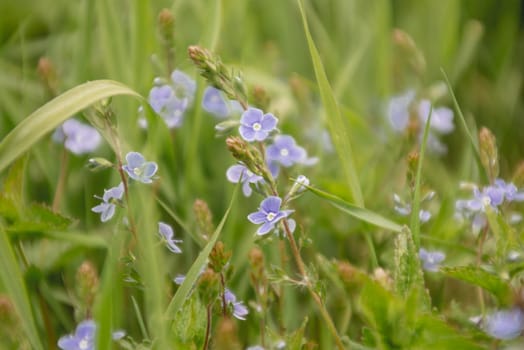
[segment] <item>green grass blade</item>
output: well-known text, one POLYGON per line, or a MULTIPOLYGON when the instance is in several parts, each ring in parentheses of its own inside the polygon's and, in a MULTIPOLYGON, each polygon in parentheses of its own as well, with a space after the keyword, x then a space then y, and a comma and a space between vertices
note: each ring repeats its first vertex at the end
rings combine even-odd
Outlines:
POLYGON ((423 161, 424 161, 425 154, 429 132, 430 123, 433 109, 433 105, 431 104, 428 117, 425 124, 422 142, 420 151, 418 159, 418 163, 416 176, 415 181, 415 185, 412 203, 412 209, 410 221, 410 227, 416 251, 418 251, 420 244, 420 220, 419 216, 420 206, 420 200, 421 192, 420 194, 421 178, 423 161))
POLYGON ((189 228, 189 226, 163 201, 159 198, 157 196, 156 200, 160 205, 166 212, 184 231, 191 236, 191 237, 199 246, 203 247, 205 244, 205 242, 202 237, 189 228))
POLYGON ((20 323, 32 348, 37 350, 44 349, 39 336, 31 308, 26 288, 22 278, 23 274, 20 269, 9 239, 4 227, 0 225, 0 268, 2 272, 0 276, 2 283, 12 302, 18 314, 20 323))
POLYGON ((347 132, 346 126, 340 112, 338 105, 327 77, 320 56, 310 33, 304 9, 301 0, 297 0, 300 10, 305 32, 319 90, 327 119, 329 130, 347 180, 353 201, 358 207, 364 207, 364 202, 362 192, 357 174, 349 136, 347 132))
POLYGON ((237 185, 233 194, 229 205, 223 217, 215 231, 206 245, 201 251, 194 263, 193 263, 182 284, 178 289, 171 301, 166 311, 166 318, 173 319, 176 313, 182 306, 186 298, 197 279, 203 266, 204 266, 208 257, 220 234, 229 215, 238 191, 239 186, 237 185))
POLYGON ((353 217, 376 226, 396 232, 401 232, 402 226, 374 212, 347 202, 336 196, 313 187, 307 186, 312 193, 328 201, 337 208, 353 217))
POLYGON ((97 101, 117 95, 129 95, 140 97, 140 95, 126 86, 118 82, 109 80, 96 80, 75 87, 58 96, 38 109, 18 124, 0 143, 0 172, 2 172, 9 164, 26 151, 44 136, 55 128, 72 115, 82 110, 97 101))
POLYGON ((440 69, 443 75, 454 104, 456 110, 462 125, 466 134, 470 141, 470 143, 474 151, 475 158, 479 169, 479 173, 482 174, 483 180, 487 180, 487 175, 485 172, 480 159, 480 153, 477 140, 476 139, 471 132, 468 126, 464 116, 461 110, 453 90, 450 82, 447 75, 443 69, 440 69))

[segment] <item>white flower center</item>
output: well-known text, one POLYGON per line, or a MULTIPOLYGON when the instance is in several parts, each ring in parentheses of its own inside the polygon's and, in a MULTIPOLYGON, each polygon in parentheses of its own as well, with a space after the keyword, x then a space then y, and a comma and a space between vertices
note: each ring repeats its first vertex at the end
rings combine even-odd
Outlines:
POLYGON ((490 205, 491 204, 491 200, 489 196, 484 196, 482 199, 483 206, 486 207, 490 205))
POLYGON ((134 168, 133 171, 134 174, 138 176, 140 176, 142 173, 142 169, 140 168, 134 168))
POLYGON ((289 153, 288 149, 284 148, 280 150, 280 155, 283 157, 285 157, 289 155, 289 153))
POLYGON ((258 131, 261 130, 262 127, 260 123, 257 122, 253 124, 252 127, 254 131, 258 131))
POLYGON ((85 350, 89 349, 89 341, 86 339, 82 339, 78 344, 80 350, 85 350))
POLYGON ((266 217, 266 218, 268 221, 272 221, 275 218, 276 214, 274 213, 268 213, 266 217))

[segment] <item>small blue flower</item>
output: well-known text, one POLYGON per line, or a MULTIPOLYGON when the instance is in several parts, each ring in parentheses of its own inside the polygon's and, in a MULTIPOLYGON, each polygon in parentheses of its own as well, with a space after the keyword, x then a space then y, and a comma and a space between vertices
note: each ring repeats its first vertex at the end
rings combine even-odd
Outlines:
POLYGON ((232 100, 228 100, 224 93, 220 90, 212 86, 208 86, 205 90, 203 95, 202 106, 204 110, 213 115, 219 118, 223 119, 228 117, 235 113, 241 113, 243 110, 241 106, 238 101, 232 100))
POLYGON ((282 202, 281 198, 274 196, 269 196, 262 201, 260 205, 259 211, 252 213, 248 215, 248 220, 254 224, 261 225, 257 231, 257 235, 262 235, 266 234, 271 231, 280 220, 289 216, 294 210, 279 210, 282 202))
POLYGON ((179 70, 174 70, 171 75, 171 79, 173 84, 174 92, 175 96, 180 99, 184 99, 187 98, 190 104, 193 102, 196 90, 196 84, 195 80, 190 77, 190 76, 179 70))
POLYGON ((423 248, 420 248, 419 253, 419 257, 423 264, 423 269, 427 271, 435 272, 439 270, 439 264, 445 259, 445 255, 443 252, 439 251, 435 251, 431 252, 427 251, 423 248))
POLYGON ((288 135, 279 135, 274 138, 274 143, 267 148, 266 153, 267 160, 271 162, 276 162, 280 163, 283 167, 289 167, 296 163, 304 163, 307 158, 307 154, 304 148, 297 145, 293 137, 288 135))
MULTIPOLYGON (((394 209, 398 214, 403 216, 407 216, 411 214, 412 209, 410 204, 403 201, 401 199, 397 194, 394 194, 393 199, 394 197, 394 202, 395 204, 394 209)), ((419 219, 421 223, 425 223, 429 221, 431 217, 432 216, 430 212, 422 209, 419 212, 419 219)))
POLYGON ((70 334, 62 337, 58 340, 58 347, 63 350, 95 350, 95 339, 96 325, 93 320, 85 320, 78 324, 74 334, 70 334))
POLYGON ((171 252, 176 253, 182 253, 182 251, 177 245, 177 243, 181 243, 183 241, 181 240, 177 240, 173 239, 174 235, 174 232, 171 226, 165 223, 161 222, 158 223, 158 228, 160 236, 161 236, 163 241, 165 241, 167 247, 171 252))
POLYGON ((227 304, 232 306, 233 308, 233 316, 238 319, 241 320, 245 320, 247 315, 249 312, 247 308, 243 303, 242 301, 238 302, 236 297, 230 290, 226 288, 224 294, 224 298, 227 304))
MULTIPOLYGON (((437 132, 441 134, 448 134, 454 130, 454 126, 453 122, 454 114, 452 110, 445 107, 441 107, 437 108, 433 108, 431 117, 430 126, 431 130, 437 132)), ((419 119, 424 126, 426 122, 429 114, 431 106, 431 102, 428 100, 421 100, 418 106, 419 119)))
POLYGON ((251 172, 245 165, 241 164, 237 164, 232 166, 227 169, 226 176, 229 182, 236 183, 241 182, 243 183, 242 188, 244 194, 247 198, 252 194, 252 190, 249 184, 256 184, 263 182, 262 176, 257 175, 251 172))
POLYGON ((395 96, 392 98, 390 100, 387 107, 387 115, 391 126, 395 131, 399 132, 403 132, 406 128, 408 124, 410 115, 409 108, 415 96, 415 91, 409 90, 404 94, 395 96))
POLYGON ((96 129, 88 125, 82 123, 74 119, 69 119, 62 124, 59 128, 57 128, 53 135, 53 141, 60 143, 64 143, 65 148, 77 155, 88 153, 93 151, 100 145, 102 138, 96 129))
POLYGON ((143 155, 137 152, 128 152, 126 158, 127 164, 122 166, 122 169, 133 179, 147 184, 152 182, 152 178, 155 174, 158 168, 157 163, 149 161, 145 161, 143 155))
POLYGON ((176 276, 173 280, 174 283, 178 285, 181 285, 184 281, 186 277, 185 275, 181 274, 180 274, 176 276))
POLYGON ((266 139, 271 131, 275 130, 278 120, 274 115, 269 113, 263 115, 263 111, 259 109, 250 107, 242 115, 240 122, 239 132, 243 139, 249 142, 256 141, 262 141, 266 139))
MULTIPOLYGON (((85 320, 78 324, 74 334, 69 334, 61 337, 58 341, 58 347, 63 350, 95 350, 95 339, 97 327, 96 323, 92 320, 85 320)), ((112 340, 120 340, 127 334, 122 330, 118 330, 112 333, 112 340)))
POLYGON ((105 222, 109 220, 114 216, 116 205, 115 203, 119 202, 122 198, 124 191, 124 187, 122 182, 119 185, 108 190, 104 190, 104 194, 102 198, 95 196, 95 198, 101 199, 104 201, 91 209, 93 212, 101 214, 101 221, 105 222))
POLYGON ((506 340, 518 337, 524 329, 524 313, 519 307, 514 307, 513 309, 509 310, 498 311, 486 317, 483 327, 486 333, 495 338, 506 340))

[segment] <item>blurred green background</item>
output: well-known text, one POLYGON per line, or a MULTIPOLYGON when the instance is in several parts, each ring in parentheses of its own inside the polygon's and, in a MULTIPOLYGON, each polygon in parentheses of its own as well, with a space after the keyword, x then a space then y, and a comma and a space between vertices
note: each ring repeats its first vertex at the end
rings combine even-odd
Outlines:
MULTIPOLYGON (((51 98, 37 71, 39 59, 46 56, 55 68, 57 93, 89 80, 111 79, 123 82, 144 96, 148 95, 154 77, 166 75, 163 52, 157 28, 157 15, 162 8, 170 8, 175 16, 175 66, 197 77, 185 51, 189 45, 197 44, 213 49, 225 63, 241 70, 250 86, 263 86, 271 100, 271 111, 281 119, 281 130, 295 136, 311 155, 321 158, 318 165, 300 170, 316 184, 342 197, 348 196, 336 155, 323 147, 320 135, 325 126, 309 52, 296 2, 288 0, 186 0, 174 1, 104 0, 17 0, 5 0, 0 3, 0 137, 4 137, 16 124, 51 98)), ((488 126, 497 137, 501 160, 502 177, 510 178, 522 158, 524 143, 524 33, 522 1, 474 0, 369 0, 304 0, 310 27, 328 76, 346 119, 367 207, 393 217, 391 193, 405 191, 405 156, 409 147, 406 141, 391 133, 385 115, 385 107, 390 97, 411 88, 422 92, 443 91, 435 104, 453 107, 443 81, 442 69, 447 73, 470 127, 488 126), (407 45, 403 32, 411 37, 415 45, 407 45)), ((234 161, 225 148, 223 139, 214 136, 214 119, 200 110, 198 103, 175 135, 160 127, 145 133, 137 127, 137 101, 116 97, 114 105, 125 150, 146 150, 159 163, 161 179, 158 190, 162 197, 183 220, 194 226, 191 210, 195 198, 206 199, 215 215, 215 225, 224 212, 234 187, 226 182, 225 171, 234 161)), ((463 131, 455 118, 456 131, 445 139, 450 152, 442 158, 431 157, 425 169, 425 187, 438 190, 440 207, 427 231, 428 236, 454 244, 462 233, 452 221, 453 205, 460 180, 478 181, 478 174, 472 169, 473 159, 463 131)), ((297 202, 298 217, 318 252, 330 258, 346 259, 365 269, 371 268, 362 233, 370 232, 370 226, 351 220, 309 194, 297 202)), ((69 180, 60 211, 74 219, 78 230, 95 235, 105 235, 107 230, 90 210, 96 201, 92 196, 115 184, 116 176, 107 172, 92 174, 83 167, 88 157, 71 156, 69 163, 69 180)), ((245 220, 245 215, 257 208, 258 198, 238 198, 222 238, 233 249, 234 285, 238 291, 248 291, 246 253, 252 245, 254 228, 245 220)), ((56 185, 60 148, 47 138, 31 150, 26 192, 28 200, 51 203, 56 185)), ((67 281, 83 258, 95 259, 102 270, 103 253, 61 245, 57 251, 43 253, 38 245, 31 257, 58 290, 62 279, 67 281)), ((197 247, 183 233, 185 256, 170 258, 167 267, 171 275, 184 272, 194 259, 197 247)), ((381 266, 388 266, 392 259, 390 235, 375 231, 373 236, 381 266)), ((302 318, 288 312, 286 322, 295 328, 302 318)), ((306 315, 310 309, 299 309, 297 299, 286 307, 306 315)), ((104 145, 96 155, 112 158, 109 147, 104 145)), ((264 249, 270 258, 277 259, 274 247, 265 244, 264 249)), ((447 297, 443 286, 435 305, 442 305, 447 297)), ((315 260, 315 249, 306 248, 306 260, 315 260)), ((169 216, 160 208, 157 215, 167 221, 169 216)), ((200 94, 206 84, 198 77, 200 94)), ((293 170, 288 176, 298 176, 299 170, 293 170)), ((461 299, 458 288, 454 298, 461 299)))

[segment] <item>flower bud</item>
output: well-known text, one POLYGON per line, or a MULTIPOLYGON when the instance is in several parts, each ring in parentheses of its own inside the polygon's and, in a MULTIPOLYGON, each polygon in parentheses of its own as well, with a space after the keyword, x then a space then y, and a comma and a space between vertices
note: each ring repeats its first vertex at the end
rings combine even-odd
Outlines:
POLYGON ((167 43, 172 43, 174 38, 174 22, 175 22, 173 13, 169 9, 163 8, 160 12, 158 16, 158 22, 161 38, 167 43))
POLYGON ((213 339, 213 350, 242 350, 238 338, 238 330, 234 320, 228 317, 226 317, 221 319, 217 325, 213 339))
POLYGON ((496 143, 496 138, 488 128, 482 127, 479 133, 479 145, 480 159, 483 166, 485 170, 488 175, 490 182, 493 182, 497 177, 499 173, 498 153, 496 143))
POLYGON ((45 57, 41 57, 38 62, 37 71, 45 86, 51 96, 56 96, 58 91, 58 81, 56 71, 52 63, 49 59, 45 57))
POLYGON ((218 241, 213 248, 209 256, 209 267, 215 271, 216 273, 220 273, 229 261, 232 255, 231 251, 226 251, 224 244, 220 241, 218 241))
POLYGON ((98 157, 94 158, 90 158, 87 163, 86 166, 90 171, 94 171, 94 172, 103 170, 115 166, 110 161, 104 158, 98 157))
POLYGON ((99 279, 97 271, 95 266, 89 261, 84 261, 80 266, 77 271, 76 276, 76 292, 82 308, 87 314, 83 316, 89 317, 99 285, 99 279))
POLYGON ((213 219, 212 214, 207 203, 200 199, 196 199, 193 205, 193 210, 196 220, 197 228, 201 236, 207 241, 213 232, 214 230, 213 219))

